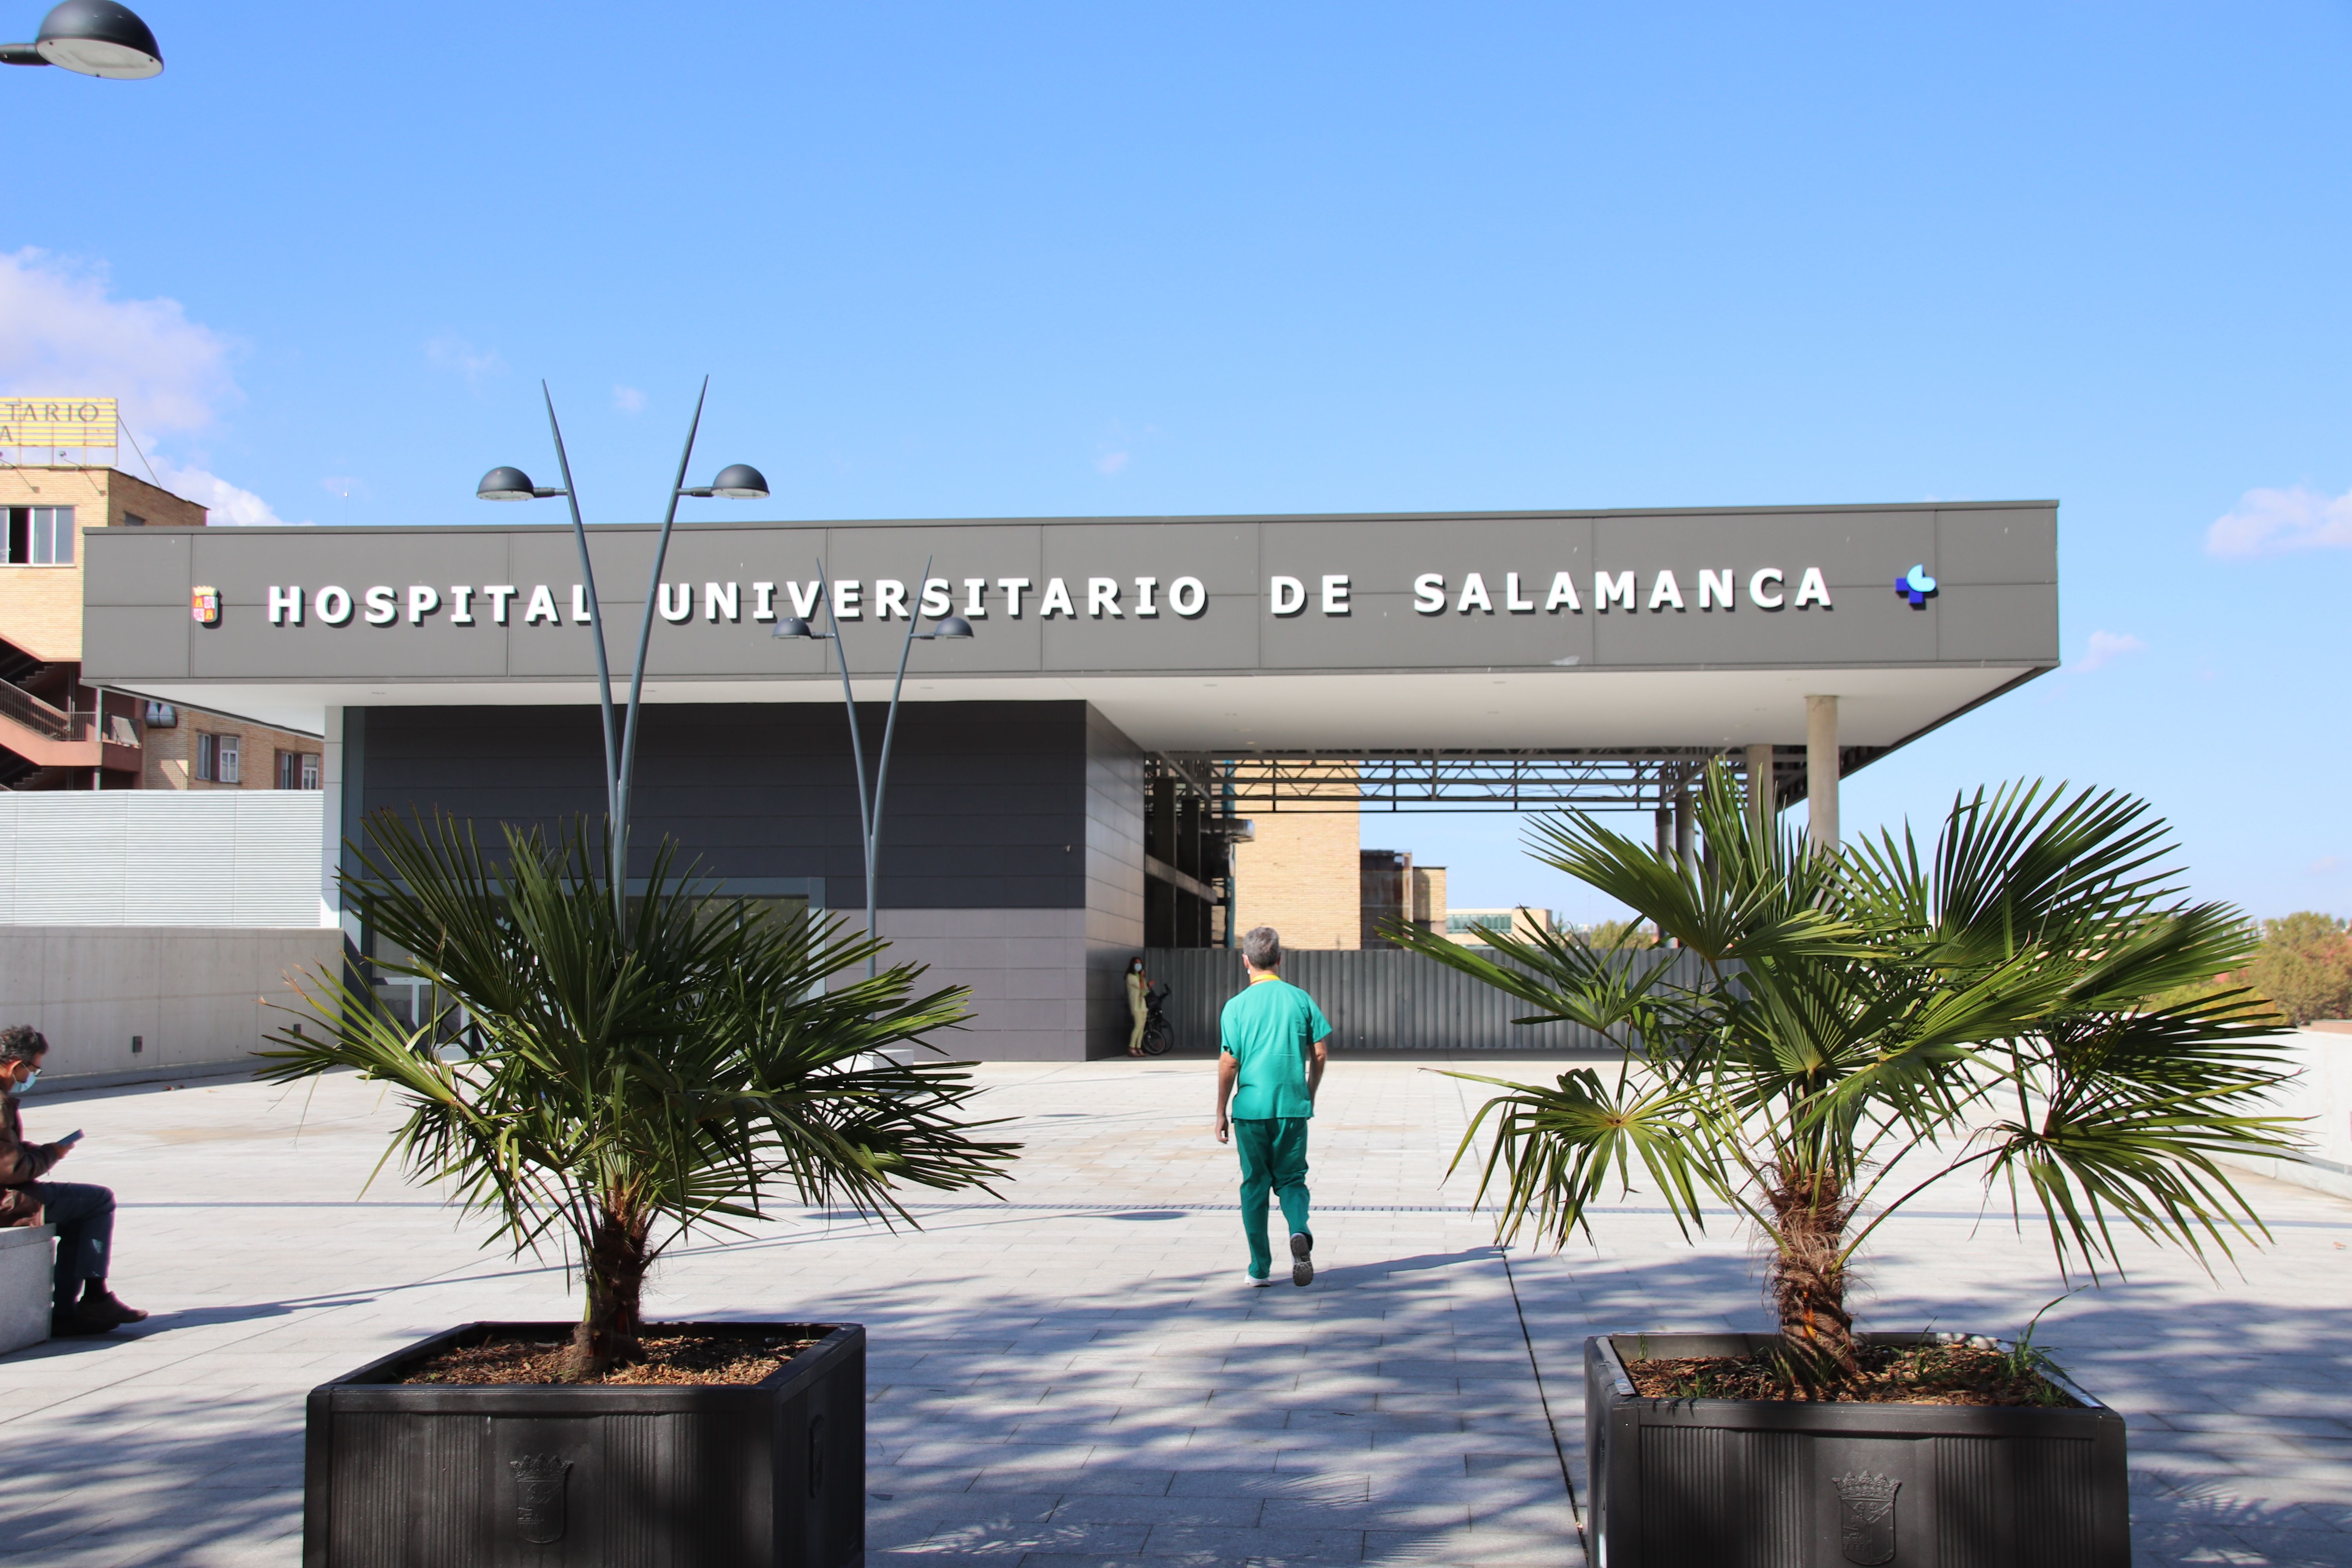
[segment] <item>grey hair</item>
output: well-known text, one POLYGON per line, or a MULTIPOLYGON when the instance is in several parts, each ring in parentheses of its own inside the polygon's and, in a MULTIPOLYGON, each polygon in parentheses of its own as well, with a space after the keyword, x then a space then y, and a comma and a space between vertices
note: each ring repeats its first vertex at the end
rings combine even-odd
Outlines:
POLYGON ((1282 949, 1278 933, 1273 927, 1262 925, 1252 929, 1244 934, 1241 944, 1244 957, 1251 965, 1262 971, 1276 969, 1282 962, 1282 949))
POLYGON ((28 1026, 21 1024, 0 1029, 0 1061, 36 1061, 48 1051, 48 1043, 41 1033, 28 1026))

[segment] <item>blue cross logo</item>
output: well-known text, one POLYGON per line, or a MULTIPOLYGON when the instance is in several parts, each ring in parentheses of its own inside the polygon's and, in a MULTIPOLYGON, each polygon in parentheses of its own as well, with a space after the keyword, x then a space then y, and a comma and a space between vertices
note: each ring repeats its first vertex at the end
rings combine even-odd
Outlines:
POLYGON ((1914 609, 1924 608, 1927 598, 1937 593, 1938 585, 1937 579, 1928 574, 1923 563, 1913 566, 1907 573, 1898 575, 1895 580, 1895 592, 1907 597, 1914 609))

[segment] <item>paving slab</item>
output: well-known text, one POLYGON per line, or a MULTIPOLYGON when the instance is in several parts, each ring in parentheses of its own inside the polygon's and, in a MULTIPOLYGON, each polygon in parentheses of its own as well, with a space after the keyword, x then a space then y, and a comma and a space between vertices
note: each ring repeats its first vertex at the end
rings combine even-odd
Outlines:
MULTIPOLYGON (((738 1237, 694 1237, 673 1246, 651 1280, 652 1315, 862 1321, 869 1331, 869 1562, 935 1568, 1355 1562, 1490 1566, 1581 1563, 1581 1340, 1591 1332, 1764 1327, 1754 1247, 1725 1215, 1695 1247, 1639 1193, 1597 1213, 1591 1237, 1559 1253, 1501 1248, 1467 1182, 1444 1172, 1478 1090, 1413 1062, 1339 1060, 1314 1130, 1318 1280, 1307 1289, 1244 1283, 1232 1152, 1209 1138, 1210 1064, 1206 1062, 987 1065, 979 1074, 1028 1148, 1002 1196, 917 1204, 919 1230, 790 1205, 738 1237)), ((293 1091, 236 1082, 45 1096, 26 1103, 35 1135, 79 1124, 89 1135, 62 1175, 113 1184, 122 1200, 116 1285, 157 1315, 135 1331, 0 1357, 0 1566, 290 1568, 299 1560, 301 1396, 314 1384, 449 1324, 480 1318, 572 1318, 580 1306, 559 1258, 511 1258, 394 1172, 367 1182, 397 1112, 380 1091, 344 1077, 293 1091)), ((2352 1563, 2352 1351, 2342 1331, 2352 1272, 2352 1203, 2245 1177, 2274 1239, 2214 1268, 2134 1243, 2124 1273, 2052 1309, 2042 1338, 2133 1423, 2135 1536, 2141 1563, 2352 1563)), ((1865 1255, 1857 1303, 1865 1326, 2011 1331, 2061 1290, 2044 1238, 1972 1190, 1936 1190, 1865 1255)), ((1535 1060, 1473 1065, 1475 1071, 1535 1078, 1559 1068, 1535 1060)))

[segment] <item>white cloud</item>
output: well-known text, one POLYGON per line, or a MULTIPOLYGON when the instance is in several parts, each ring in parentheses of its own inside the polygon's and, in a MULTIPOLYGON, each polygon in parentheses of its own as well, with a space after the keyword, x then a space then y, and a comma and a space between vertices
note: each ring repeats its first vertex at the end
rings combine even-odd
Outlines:
POLYGON ((2320 876, 2331 876, 2343 869, 2343 862, 2337 856, 2328 855, 2315 859, 2305 868, 2306 873, 2320 876))
POLYGON ((641 391, 633 387, 616 384, 613 390, 613 404, 617 410, 631 415, 639 414, 646 405, 646 395, 641 391))
MULTIPOLYGON (((210 428, 221 410, 241 399, 229 368, 236 345, 225 335, 188 320, 183 306, 171 299, 127 300, 113 297, 105 267, 63 260, 36 247, 0 254, 0 391, 12 395, 72 395, 118 397, 131 434, 141 437, 154 476, 165 488, 209 508, 215 524, 269 524, 282 521, 262 498, 203 468, 177 464, 153 449, 156 436, 189 435, 210 428)), ((131 451, 125 449, 117 465, 131 469, 131 451)))
POLYGON ((165 489, 209 509, 209 523, 215 526, 267 525, 282 526, 285 522, 263 499, 202 468, 178 467, 166 460, 156 461, 156 476, 165 489))
POLYGON ((2206 540, 2209 552, 2221 556, 2268 555, 2311 548, 2352 548, 2352 491, 2332 498, 2303 487, 2286 489, 2257 489, 2247 491, 2234 509, 2210 524, 2206 540))
POLYGON ((1097 471, 1107 476, 1115 476, 1126 467, 1130 459, 1130 453, 1124 451, 1107 452, 1097 458, 1095 465, 1097 471))
POLYGON ((0 393, 113 396, 121 400, 125 418, 136 434, 200 431, 210 425, 219 408, 239 396, 229 369, 235 345, 226 336, 188 320, 180 302, 169 299, 129 300, 112 298, 104 267, 74 265, 32 247, 0 254, 0 393))
POLYGON ((463 376, 470 388, 478 393, 485 378, 506 374, 508 367, 501 355, 493 350, 482 350, 453 333, 442 332, 426 341, 425 351, 427 362, 437 368, 455 371, 463 376))
POLYGON ((2136 636, 2095 630, 2089 637, 2085 654, 2074 667, 2080 672, 2087 674, 2100 669, 2118 658, 2145 652, 2147 645, 2136 636))

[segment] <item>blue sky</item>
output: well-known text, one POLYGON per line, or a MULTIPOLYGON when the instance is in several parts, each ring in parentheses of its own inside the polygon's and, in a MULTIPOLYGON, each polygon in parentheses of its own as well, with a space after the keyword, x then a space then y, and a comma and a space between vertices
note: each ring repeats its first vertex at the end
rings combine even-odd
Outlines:
MULTIPOLYGON (((141 0, 170 68, 145 84, 7 70, 19 177, 0 235, 0 391, 118 391, 152 460, 222 514, 328 524, 471 521, 473 480, 493 461, 546 464, 535 380, 555 384, 593 517, 643 517, 655 504, 698 375, 715 377, 704 453, 764 468, 781 515, 818 517, 1632 506, 2057 497, 2067 668, 1848 782, 1847 828, 1936 811, 1963 784, 2040 773, 2141 792, 2179 826, 2198 889, 2263 913, 2352 907, 2340 647, 2352 503, 2350 10, 2340 5, 1941 7, 1193 5, 212 6, 141 0)), ((1516 854, 1508 818, 1380 823, 1370 836, 1453 865, 1457 904, 1528 900, 1598 913, 1516 854)))

